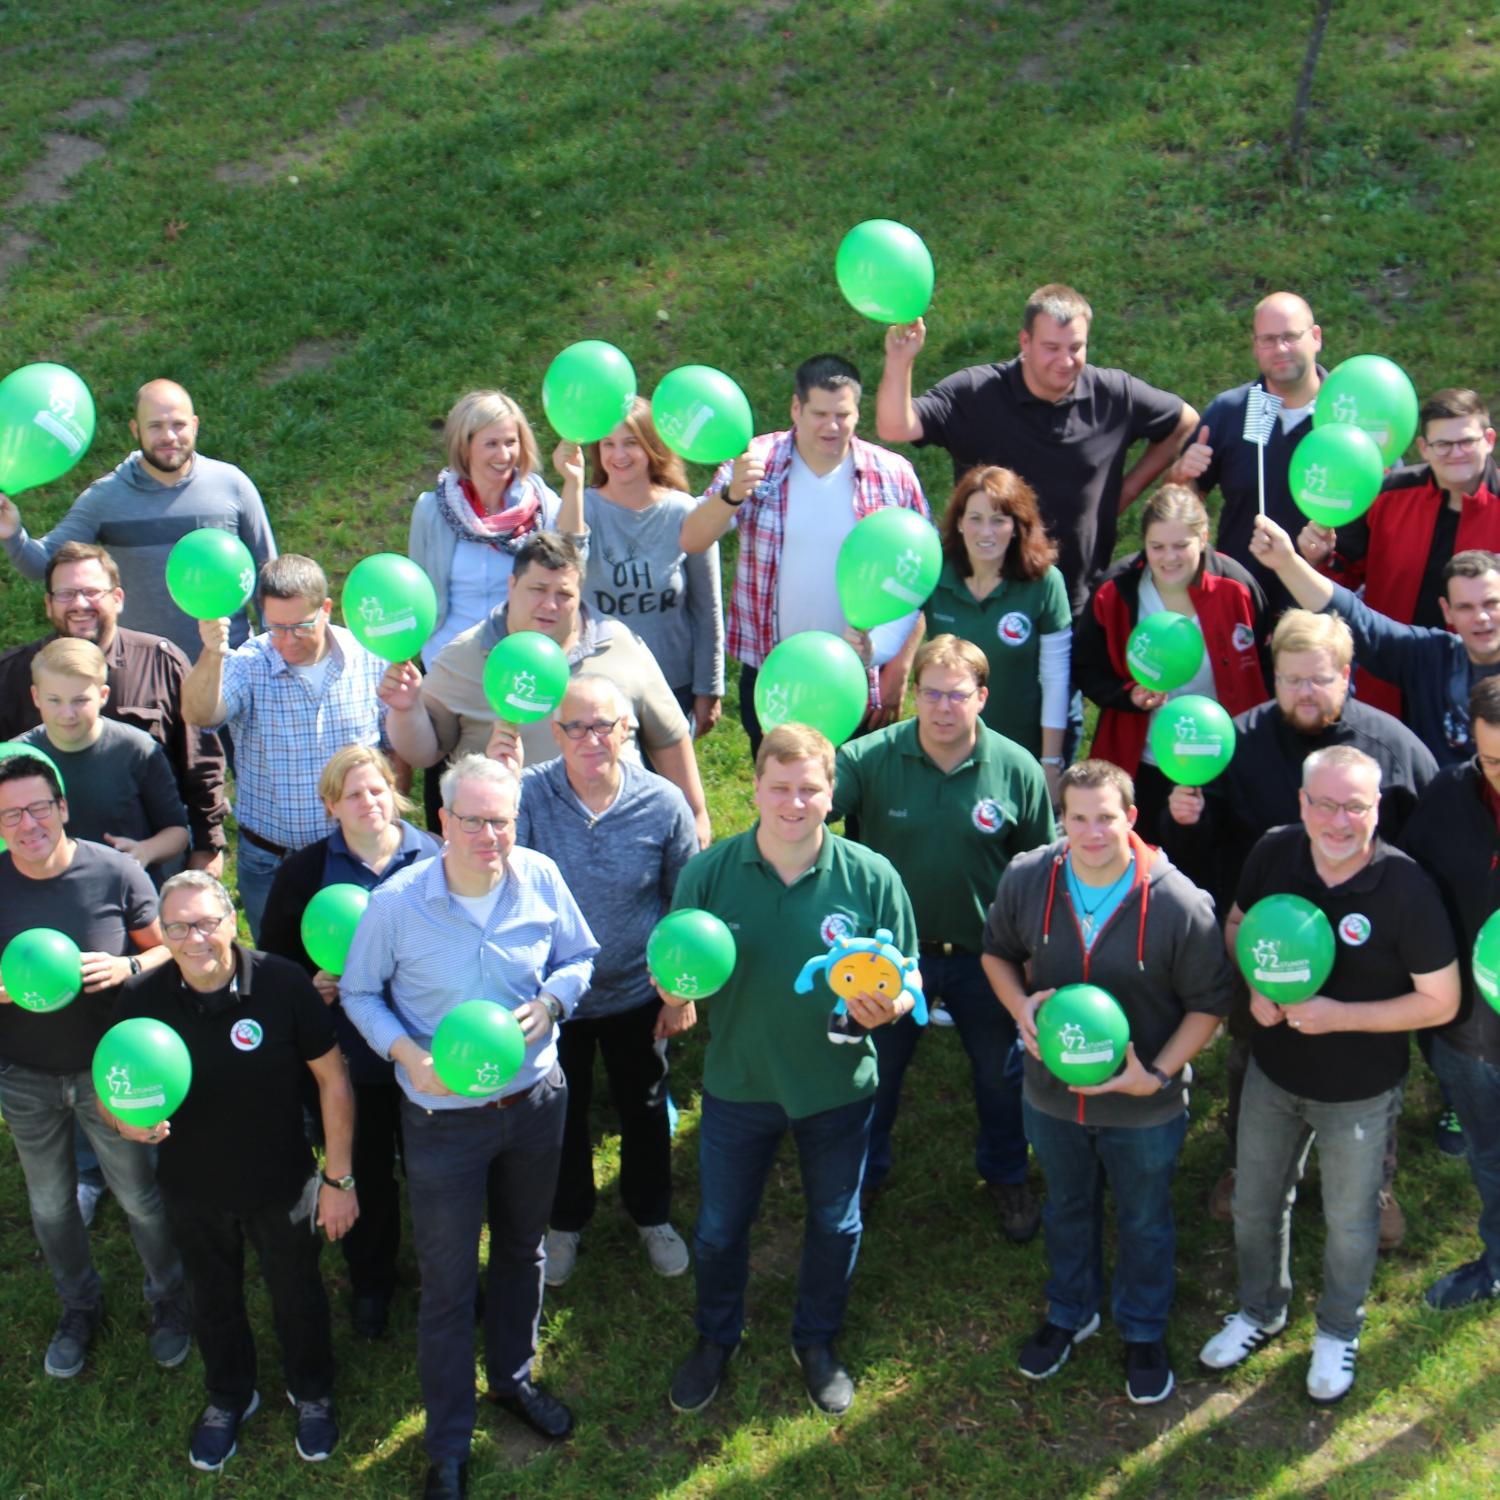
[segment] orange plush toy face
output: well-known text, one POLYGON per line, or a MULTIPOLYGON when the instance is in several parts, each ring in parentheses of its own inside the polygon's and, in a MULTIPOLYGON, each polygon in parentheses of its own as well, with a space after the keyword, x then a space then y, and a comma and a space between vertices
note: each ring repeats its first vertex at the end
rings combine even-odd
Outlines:
POLYGON ((841 997, 857 993, 874 994, 893 998, 902 992, 905 981, 898 965, 879 951, 857 951, 848 953, 837 959, 829 968, 827 977, 830 987, 841 997))

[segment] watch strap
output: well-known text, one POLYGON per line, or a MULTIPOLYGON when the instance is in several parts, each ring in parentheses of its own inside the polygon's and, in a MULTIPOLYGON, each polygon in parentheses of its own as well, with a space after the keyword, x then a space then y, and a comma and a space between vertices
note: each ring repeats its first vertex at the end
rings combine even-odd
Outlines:
POLYGON ((325 1172, 320 1172, 320 1177, 323 1184, 341 1191, 352 1191, 355 1186, 355 1179, 351 1174, 339 1178, 331 1177, 325 1172))

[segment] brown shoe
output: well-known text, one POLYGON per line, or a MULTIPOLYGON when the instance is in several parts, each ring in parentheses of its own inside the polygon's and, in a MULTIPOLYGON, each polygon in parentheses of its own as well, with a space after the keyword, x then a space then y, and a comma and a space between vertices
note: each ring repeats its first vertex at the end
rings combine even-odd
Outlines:
POLYGON ((1406 1228, 1404 1213, 1390 1189, 1382 1189, 1379 1195, 1379 1232, 1378 1247, 1381 1252, 1397 1249, 1403 1244, 1406 1228))
POLYGON ((1235 1169, 1231 1167, 1222 1174, 1212 1190, 1209 1202, 1209 1213, 1213 1219, 1223 1222, 1233 1222, 1233 1196, 1236 1178, 1235 1169))

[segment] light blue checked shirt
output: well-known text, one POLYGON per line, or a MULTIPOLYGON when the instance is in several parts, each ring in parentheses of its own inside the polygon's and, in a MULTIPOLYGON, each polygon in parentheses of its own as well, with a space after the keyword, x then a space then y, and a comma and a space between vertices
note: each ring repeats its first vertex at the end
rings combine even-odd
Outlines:
POLYGON ((382 744, 385 706, 375 694, 387 664, 366 651, 345 628, 329 624, 328 668, 317 694, 276 652, 268 635, 257 635, 230 653, 224 661, 222 696, 228 714, 218 727, 228 727, 234 739, 236 784, 235 813, 240 824, 265 840, 295 851, 327 835, 333 826, 317 789, 323 767, 335 751, 352 744, 382 744))
MULTIPOLYGON (((545 855, 517 846, 511 851, 498 900, 483 930, 450 893, 442 856, 411 865, 376 889, 358 926, 339 985, 344 1012, 382 1059, 404 1034, 425 1049, 444 1014, 465 1000, 488 999, 513 1009, 547 990, 570 1016, 588 988, 599 947, 555 863, 545 855)), ((521 1069, 501 1093, 524 1092, 550 1073, 557 1060, 556 1026, 528 1048, 521 1069)), ((425 1110, 472 1108, 485 1101, 417 1093, 400 1063, 395 1074, 406 1095, 425 1110)))

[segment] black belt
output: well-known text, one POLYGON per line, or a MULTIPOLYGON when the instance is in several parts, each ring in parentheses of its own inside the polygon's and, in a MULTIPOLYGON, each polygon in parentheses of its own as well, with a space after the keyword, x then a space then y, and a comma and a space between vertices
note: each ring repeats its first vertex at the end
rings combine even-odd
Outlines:
POLYGON ((975 956, 972 951, 961 945, 948 942, 939 942, 919 941, 918 950, 920 955, 949 957, 958 956, 975 956))
POLYGON ((239 831, 240 836, 254 846, 279 858, 284 858, 292 851, 263 838, 247 828, 241 826, 239 831))

